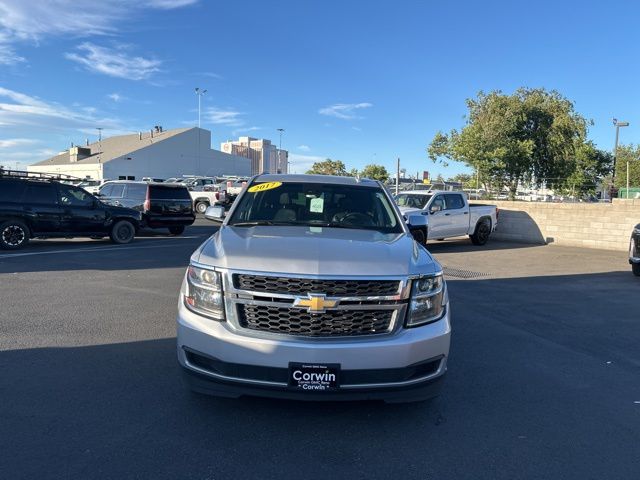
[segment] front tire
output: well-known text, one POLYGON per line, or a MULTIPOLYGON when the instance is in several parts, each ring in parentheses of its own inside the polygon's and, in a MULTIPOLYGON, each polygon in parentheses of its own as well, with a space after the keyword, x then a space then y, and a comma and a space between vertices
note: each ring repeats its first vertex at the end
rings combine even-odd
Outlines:
POLYGON ((181 235, 185 230, 185 226, 171 226, 173 227, 169 227, 169 232, 173 235, 181 235))
POLYGON ((195 204, 195 209, 197 213, 204 214, 209 205, 207 202, 199 202, 195 204))
POLYGON ((471 242, 475 245, 481 246, 486 244, 488 240, 491 233, 491 224, 489 220, 482 220, 476 227, 475 232, 470 236, 471 242))
POLYGON ((127 244, 131 242, 134 238, 135 234, 135 229, 134 225, 130 222, 126 220, 121 220, 114 224, 110 233, 110 237, 112 241, 117 244, 127 244))
POLYGON ((29 230, 25 223, 19 220, 10 220, 0 224, 0 247, 4 249, 13 250, 19 249, 25 246, 29 240, 29 230))
POLYGON ((635 276, 640 276, 640 263, 633 263, 632 266, 632 271, 635 276))

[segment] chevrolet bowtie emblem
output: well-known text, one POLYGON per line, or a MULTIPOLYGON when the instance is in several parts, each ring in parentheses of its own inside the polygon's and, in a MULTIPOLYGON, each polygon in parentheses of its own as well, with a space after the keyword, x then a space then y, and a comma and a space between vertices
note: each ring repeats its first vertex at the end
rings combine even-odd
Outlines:
POLYGON ((338 300, 327 300, 325 294, 308 294, 306 298, 297 297, 294 302, 293 307, 308 307, 308 313, 324 313, 327 308, 333 308, 338 305, 338 300))

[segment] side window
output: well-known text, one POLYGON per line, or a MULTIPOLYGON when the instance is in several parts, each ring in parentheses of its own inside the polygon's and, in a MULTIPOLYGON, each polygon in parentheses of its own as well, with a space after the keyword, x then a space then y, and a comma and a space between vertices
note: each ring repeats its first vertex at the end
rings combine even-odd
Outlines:
POLYGON ((56 205, 56 199, 55 188, 53 184, 29 184, 25 192, 23 202, 28 203, 51 204, 56 205))
POLYGON ((127 184, 127 190, 126 197, 133 200, 144 201, 146 197, 147 189, 147 184, 127 184))
POLYGON ((122 198, 124 195, 125 185, 123 184, 114 184, 113 183, 111 192, 109 196, 111 197, 122 198))
POLYGON ((59 184, 59 200, 61 205, 65 206, 84 207, 91 206, 93 203, 93 197, 82 189, 71 186, 59 184))
POLYGON ((445 194, 446 200, 446 209, 451 210, 456 209, 460 209, 464 207, 464 202, 461 195, 457 194, 447 194, 446 196, 445 194))
POLYGON ((23 180, 16 181, 10 181, 0 182, 0 201, 9 202, 18 202, 21 200, 24 190, 27 185, 23 180))
POLYGON ((101 195, 107 197, 111 196, 111 193, 113 189, 113 184, 105 184, 99 191, 101 195))
POLYGON ((446 208, 445 200, 444 195, 439 195, 434 198, 434 199, 430 207, 431 210, 434 210, 433 206, 434 207, 440 206, 439 210, 445 210, 446 208))

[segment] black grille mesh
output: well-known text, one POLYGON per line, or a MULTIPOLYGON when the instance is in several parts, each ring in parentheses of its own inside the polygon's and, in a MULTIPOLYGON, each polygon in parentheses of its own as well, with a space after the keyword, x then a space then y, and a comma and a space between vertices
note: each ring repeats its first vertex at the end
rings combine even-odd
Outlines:
POLYGON ((316 314, 309 313, 302 309, 240 304, 238 308, 240 325, 245 328, 262 331, 292 335, 309 336, 348 336, 378 334, 386 332, 389 328, 393 314, 393 310, 334 310, 316 314))
POLYGON ((257 292, 298 295, 305 295, 309 293, 321 293, 329 297, 340 296, 389 296, 397 294, 399 289, 399 282, 394 280, 327 280, 249 275, 245 274, 235 274, 234 279, 235 288, 257 292))

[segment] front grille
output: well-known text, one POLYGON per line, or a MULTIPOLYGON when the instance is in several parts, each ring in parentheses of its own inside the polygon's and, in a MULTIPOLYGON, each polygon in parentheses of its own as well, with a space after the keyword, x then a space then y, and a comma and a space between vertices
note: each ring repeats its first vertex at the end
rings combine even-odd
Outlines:
POLYGON ((394 310, 334 310, 316 314, 309 313, 302 309, 286 308, 271 306, 240 304, 238 308, 239 320, 241 326, 249 329, 290 335, 309 336, 351 336, 386 333, 390 327, 394 310))
POLYGON ((267 276, 236 274, 233 279, 235 288, 250 291, 279 294, 302 295, 309 293, 321 293, 329 297, 342 296, 387 296, 396 295, 399 290, 399 281, 395 280, 329 280, 267 276))

